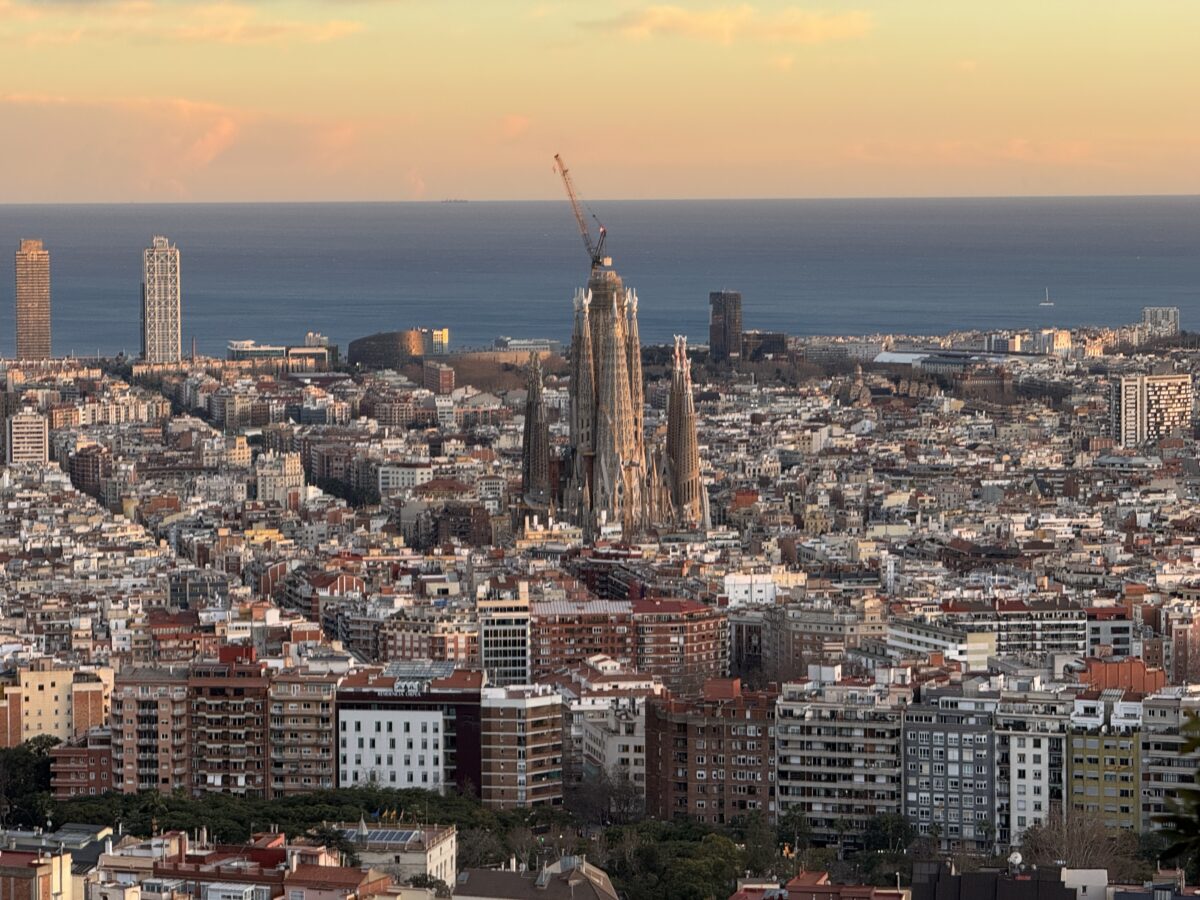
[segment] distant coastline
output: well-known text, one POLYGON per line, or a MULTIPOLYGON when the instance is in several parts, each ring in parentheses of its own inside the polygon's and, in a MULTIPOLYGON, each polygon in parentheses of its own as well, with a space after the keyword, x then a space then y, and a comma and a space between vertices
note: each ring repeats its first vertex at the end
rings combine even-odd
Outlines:
MULTIPOLYGON (((802 334, 941 334, 954 330, 1118 325, 1136 319, 1143 305, 1175 305, 1183 309, 1185 329, 1197 327, 1200 311, 1200 197, 712 201, 599 201, 617 271, 639 292, 642 340, 662 344, 677 332, 706 343, 709 290, 739 288, 745 297, 745 327, 802 334), (1055 308, 1038 307, 1045 285, 1052 285, 1055 308)), ((570 329, 570 294, 587 279, 587 263, 566 201, 463 203, 0 205, 0 283, 12 285, 12 253, 21 237, 42 237, 51 253, 54 352, 136 351, 139 340, 139 253, 152 234, 166 234, 182 249, 183 341, 196 337, 200 352, 221 355, 232 338, 295 343, 309 330, 320 331, 344 348, 353 337, 414 326, 451 328, 452 347, 489 345, 498 334, 564 340, 570 329)), ((12 305, 0 303, 1 353, 11 353, 12 305)))

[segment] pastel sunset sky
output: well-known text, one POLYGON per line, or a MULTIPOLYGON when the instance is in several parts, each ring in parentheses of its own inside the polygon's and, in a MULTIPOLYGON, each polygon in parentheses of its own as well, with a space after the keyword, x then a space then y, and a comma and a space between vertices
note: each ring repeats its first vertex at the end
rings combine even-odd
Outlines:
POLYGON ((561 151, 588 198, 907 196, 1200 193, 1200 3, 1183 0, 853 0, 714 2, 611 0, 0 0, 0 202, 242 200, 559 199, 562 190, 551 169, 553 153, 561 151))

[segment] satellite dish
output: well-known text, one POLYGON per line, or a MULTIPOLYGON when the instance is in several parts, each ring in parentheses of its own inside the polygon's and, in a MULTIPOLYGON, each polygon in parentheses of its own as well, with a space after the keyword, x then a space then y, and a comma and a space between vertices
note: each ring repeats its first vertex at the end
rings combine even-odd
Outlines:
POLYGON ((1020 866, 1023 860, 1023 858, 1019 851, 1014 851, 1008 858, 1007 860, 1009 864, 1015 867, 1020 866))

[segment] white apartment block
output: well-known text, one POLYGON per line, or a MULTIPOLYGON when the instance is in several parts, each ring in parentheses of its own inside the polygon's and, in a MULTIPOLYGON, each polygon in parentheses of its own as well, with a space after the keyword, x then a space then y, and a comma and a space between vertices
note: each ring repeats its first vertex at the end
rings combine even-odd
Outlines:
POLYGON ((344 788, 372 784, 389 788, 416 788, 441 792, 444 780, 443 715, 440 710, 400 710, 392 708, 379 710, 345 709, 339 712, 339 785, 344 788))
POLYGON ((1110 418, 1111 432, 1114 442, 1121 447, 1136 447, 1179 433, 1188 433, 1192 429, 1194 394, 1192 376, 1187 374, 1121 376, 1113 379, 1110 390, 1110 418))
POLYGON ((46 464, 49 458, 48 423, 45 417, 32 410, 23 410, 10 417, 7 423, 6 446, 6 456, 8 464, 46 464))
POLYGON ((886 643, 889 656, 900 659, 910 656, 941 652, 946 661, 961 662, 967 672, 987 672, 989 658, 996 655, 996 633, 987 631, 972 631, 952 628, 916 619, 897 619, 888 621, 886 643))
POLYGON ((433 478, 433 470, 430 461, 422 462, 393 462, 381 464, 378 469, 378 489, 380 496, 385 496, 416 487, 429 481, 433 478))
POLYGON ((585 719, 583 723, 583 757, 585 774, 597 774, 602 771, 615 778, 626 777, 644 794, 646 774, 645 719, 644 704, 637 704, 636 708, 610 706, 603 718, 585 719))

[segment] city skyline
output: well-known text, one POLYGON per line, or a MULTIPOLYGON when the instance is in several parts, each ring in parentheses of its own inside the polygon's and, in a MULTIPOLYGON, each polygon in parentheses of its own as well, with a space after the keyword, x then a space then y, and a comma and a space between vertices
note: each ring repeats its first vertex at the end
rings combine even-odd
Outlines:
POLYGON ((18 202, 178 200, 555 199, 549 159, 558 150, 587 171, 590 198, 1195 194, 1200 190, 1194 162, 1200 128, 1185 115, 1200 69, 1190 45, 1200 10, 1182 4, 1009 4, 1002 15, 982 5, 754 2, 623 2, 604 9, 544 1, 459 5, 453 16, 440 4, 296 1, 269 5, 139 0, 70 4, 2 0, 0 112, 12 139, 0 146, 0 160, 23 176, 6 198, 18 202), (596 108, 603 109, 609 140, 593 140, 596 108))
POLYGON ((0 0, 0 163, 15 175, 0 208, 0 282, 12 286, 0 370, 0 900, 765 900, 818 896, 833 900, 1176 900, 1199 895, 1200 711, 1200 123, 1191 115, 1200 7, 1161 0, 989 5, 918 0, 488 0, 0 0))

